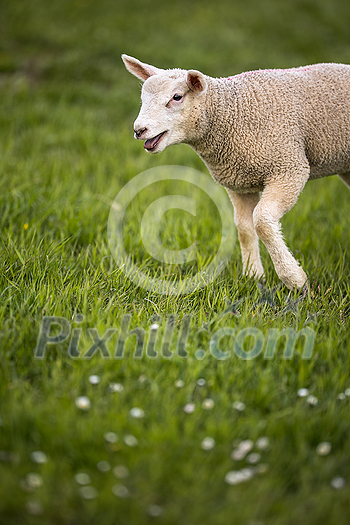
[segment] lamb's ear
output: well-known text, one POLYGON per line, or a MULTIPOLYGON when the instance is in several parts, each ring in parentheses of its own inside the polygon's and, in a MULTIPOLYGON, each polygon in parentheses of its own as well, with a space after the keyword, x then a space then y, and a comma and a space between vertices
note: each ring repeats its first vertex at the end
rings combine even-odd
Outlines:
POLYGON ((157 74, 163 71, 163 70, 157 68, 151 65, 146 64, 130 56, 123 54, 121 57, 128 71, 134 75, 138 78, 143 81, 147 80, 149 77, 157 74))
POLYGON ((202 93, 206 90, 207 86, 207 83, 204 76, 201 72, 194 70, 189 70, 187 73, 187 84, 191 90, 198 93, 202 93))

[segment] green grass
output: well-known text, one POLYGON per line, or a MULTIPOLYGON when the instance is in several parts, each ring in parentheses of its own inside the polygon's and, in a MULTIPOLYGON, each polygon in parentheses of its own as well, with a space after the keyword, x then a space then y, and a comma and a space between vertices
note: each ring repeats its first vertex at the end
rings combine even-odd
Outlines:
MULTIPOLYGON (((349 399, 337 399, 349 386, 349 311, 349 192, 336 177, 309 183, 294 209, 283 219, 284 236, 310 277, 311 293, 291 308, 299 298, 280 285, 266 250, 262 254, 269 289, 277 288, 273 304, 265 304, 258 284, 241 275, 240 251, 237 241, 228 266, 214 283, 199 291, 178 297, 160 296, 136 287, 115 264, 108 247, 107 221, 113 199, 129 180, 147 169, 164 165, 185 165, 207 173, 204 165, 191 149, 182 144, 154 157, 145 153, 140 143, 132 139, 132 124, 139 107, 139 84, 125 69, 119 57, 124 52, 161 67, 197 68, 213 76, 231 75, 247 69, 297 66, 320 61, 350 62, 350 3, 344 0, 280 2, 276 0, 167 2, 159 3, 102 0, 12 1, 3 5, 0 20, 0 232, 0 343, 0 522, 4 524, 92 524, 271 525, 348 525, 350 500, 349 399), (133 359, 133 339, 128 339, 124 359, 103 359, 99 352, 90 359, 73 359, 68 356, 68 341, 48 347, 43 360, 33 358, 43 316, 61 316, 82 329, 79 350, 84 354, 93 342, 87 329, 96 328, 101 338, 109 327, 117 330, 106 344, 112 356, 124 314, 131 314, 130 329, 140 327, 148 334, 151 323, 159 322, 158 343, 171 314, 175 317, 172 357, 133 359), (302 360, 300 344, 291 360, 283 360, 281 347, 273 359, 241 360, 233 353, 233 339, 223 339, 223 348, 232 350, 228 360, 218 360, 209 354, 210 338, 222 327, 259 329, 266 339, 270 329, 311 328, 317 333, 311 360, 302 360), (262 453, 261 462, 269 465, 267 472, 234 487, 225 483, 226 472, 247 466, 230 459, 234 441, 268 436, 271 447, 262 453), (99 496, 84 500, 74 476, 80 472, 88 473, 99 496), (175 355, 184 316, 191 316, 186 359, 175 355), (96 464, 102 460, 129 467, 130 476, 119 481, 112 472, 100 472, 96 464), (320 400, 313 408, 296 393, 303 386, 320 400), (34 471, 42 475, 43 485, 35 489, 27 485, 26 476, 34 471), (316 446, 324 440, 332 443, 332 451, 326 458, 316 455, 316 446), (84 413, 75 406, 76 397, 88 395, 92 407, 84 413), (110 489, 119 482, 129 489, 129 498, 117 498, 110 489), (44 451, 49 459, 44 465, 32 462, 31 452, 44 451), (208 435, 217 441, 213 450, 203 451, 200 443, 208 435), (329 482, 337 475, 348 481, 344 488, 336 491, 329 482), (129 448, 123 439, 128 433, 136 436, 139 445, 129 448), (120 441, 108 445, 103 435, 116 431, 120 441), (141 407, 146 417, 133 420, 130 408, 141 407), (201 408, 206 397, 216 402, 211 411, 201 408), (161 517, 149 516, 153 504, 163 510, 161 517), (236 400, 247 404, 243 413, 231 407, 236 400), (122 383, 124 391, 111 393, 110 383, 122 383), (89 384, 89 375, 96 374, 102 379, 98 385, 89 384), (196 405, 191 415, 182 410, 188 402, 196 405), (194 356, 199 347, 207 351, 203 360, 194 356), (77 314, 84 314, 83 323, 74 324, 77 314), (184 388, 174 386, 178 379, 184 380, 184 388), (199 378, 207 380, 204 386, 196 385, 199 378)), ((170 213, 163 225, 163 238, 172 235, 168 248, 187 247, 195 230, 203 237, 205 263, 218 241, 219 218, 203 212, 203 199, 199 224, 170 213)), ((147 192, 128 210, 126 243, 133 260, 143 269, 166 278, 170 270, 147 257, 139 237, 140 217, 153 196, 147 192)), ((191 275, 192 269, 185 267, 181 276, 191 275)), ((153 195, 167 194, 160 186, 153 195)))

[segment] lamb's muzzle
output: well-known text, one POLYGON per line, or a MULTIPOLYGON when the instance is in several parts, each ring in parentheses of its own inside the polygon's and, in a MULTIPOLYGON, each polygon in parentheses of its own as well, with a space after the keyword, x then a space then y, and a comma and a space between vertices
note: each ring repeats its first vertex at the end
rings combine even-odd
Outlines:
POLYGON ((350 188, 350 66, 341 64, 322 64, 283 70, 263 70, 248 72, 228 78, 211 78, 196 70, 159 69, 126 55, 122 55, 126 68, 144 82, 141 95, 142 107, 135 123, 135 137, 145 139, 144 148, 153 153, 163 151, 169 144, 188 143, 203 159, 214 179, 226 187, 234 207, 235 220, 242 252, 243 271, 260 279, 265 274, 260 259, 258 237, 265 243, 279 277, 290 289, 303 287, 308 278, 283 241, 280 223, 282 216, 292 208, 308 180, 337 173, 350 188))
POLYGON ((147 130, 146 126, 145 128, 140 129, 136 130, 136 129, 134 130, 135 138, 140 139, 141 139, 142 136, 147 130))

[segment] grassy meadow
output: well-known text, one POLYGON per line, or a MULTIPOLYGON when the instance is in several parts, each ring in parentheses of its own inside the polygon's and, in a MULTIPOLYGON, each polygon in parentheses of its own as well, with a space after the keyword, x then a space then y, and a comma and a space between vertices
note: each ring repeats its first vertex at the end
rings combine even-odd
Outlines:
MULTIPOLYGON (((280 284, 266 250, 261 247, 267 282, 264 288, 243 275, 238 240, 228 265, 214 282, 190 295, 161 296, 136 286, 115 263, 108 245, 107 221, 114 198, 127 182, 147 169, 165 165, 188 166, 207 174, 205 166, 189 147, 181 144, 153 157, 145 152, 141 142, 133 140, 132 125, 140 105, 140 83, 126 71, 120 57, 123 52, 160 67, 194 68, 212 76, 229 76, 249 69, 291 67, 326 61, 350 63, 350 3, 345 0, 294 0, 290 2, 247 0, 137 2, 133 0, 11 0, 0 7, 0 322, 0 523, 38 525, 135 525, 157 523, 164 525, 349 525, 350 515, 350 337, 349 326, 350 302, 350 192, 336 176, 308 183, 296 206, 282 220, 285 238, 310 278, 310 292, 302 299, 280 284), (240 359, 236 354, 232 337, 224 337, 220 348, 230 353, 228 359, 215 359, 209 350, 213 335, 224 328, 238 333, 247 328, 256 329, 266 341, 271 330, 310 329, 316 336, 310 360, 303 359, 300 341, 291 359, 283 359, 282 343, 272 358, 240 359), (72 326, 71 336, 61 343, 48 345, 42 359, 34 356, 44 316, 59 316, 72 326), (127 339, 123 358, 112 357, 125 321, 149 342, 141 358, 134 358, 135 337, 127 339), (159 344, 172 315, 174 320, 171 354, 162 355, 159 344), (97 339, 107 338, 90 358, 74 358, 74 349, 83 356, 97 339), (187 357, 176 354, 177 341, 182 341, 187 357), (232 459, 232 451, 241 451, 244 441, 247 452, 232 459), (187 342, 181 331, 189 318, 187 342), (246 477, 236 483, 234 470, 246 477), (149 349, 156 335, 155 353, 149 349)), ((172 211, 162 226, 164 245, 173 250, 191 245, 195 228, 204 236, 204 266, 220 244, 220 218, 203 205, 196 221, 172 211)), ((173 184, 141 193, 126 215, 126 245, 135 265, 166 280, 172 271, 147 255, 139 236, 141 213, 154 197, 178 192, 173 184)), ((179 272, 183 279, 195 270, 187 266, 179 272)), ((252 339, 247 338, 245 350, 252 349, 252 339)), ((56 324, 48 336, 60 333, 56 324)))

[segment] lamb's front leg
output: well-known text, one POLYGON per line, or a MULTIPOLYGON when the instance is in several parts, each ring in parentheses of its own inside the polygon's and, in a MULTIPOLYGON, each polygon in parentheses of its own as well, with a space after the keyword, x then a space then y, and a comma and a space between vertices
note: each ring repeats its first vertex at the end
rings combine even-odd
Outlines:
POLYGON ((295 259, 284 242, 279 221, 284 214, 291 209, 295 203, 307 180, 308 172, 303 174, 298 174, 287 179, 276 181, 266 186, 261 196, 260 201, 254 210, 253 219, 256 232, 265 245, 272 259, 277 275, 286 286, 290 289, 301 289, 307 281, 307 276, 302 268, 295 259))
POLYGON ((234 207, 234 216, 241 248, 243 267, 243 272, 247 272, 248 276, 259 278, 264 275, 264 270, 260 259, 259 248, 259 240, 254 228, 253 219, 253 212, 255 207, 259 201, 259 193, 239 194, 227 189, 230 198, 234 207))

